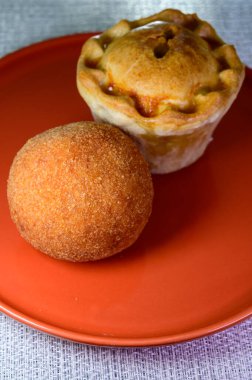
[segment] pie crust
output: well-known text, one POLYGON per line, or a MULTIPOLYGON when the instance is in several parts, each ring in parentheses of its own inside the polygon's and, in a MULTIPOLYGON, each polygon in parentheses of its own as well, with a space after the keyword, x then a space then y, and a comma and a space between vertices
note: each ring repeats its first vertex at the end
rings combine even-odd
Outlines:
POLYGON ((196 161, 204 152, 218 123, 236 98, 244 78, 244 67, 232 45, 225 44, 210 24, 199 19, 196 14, 184 14, 178 10, 168 9, 155 15, 135 21, 123 20, 101 34, 87 40, 83 46, 77 67, 77 84, 80 94, 90 108, 95 119, 118 126, 135 139, 149 163, 153 173, 168 173, 184 167, 196 161))

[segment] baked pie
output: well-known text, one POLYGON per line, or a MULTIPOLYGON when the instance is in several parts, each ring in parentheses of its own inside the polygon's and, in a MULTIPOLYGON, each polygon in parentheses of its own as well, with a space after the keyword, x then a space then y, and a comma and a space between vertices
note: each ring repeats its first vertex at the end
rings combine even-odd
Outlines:
POLYGON ((168 9, 155 15, 135 21, 122 20, 105 32, 86 41, 82 49, 77 68, 77 84, 79 92, 90 108, 95 119, 109 123, 119 127, 132 136, 138 143, 143 153, 150 164, 153 173, 168 173, 189 165, 198 159, 204 152, 218 123, 236 98, 244 78, 244 68, 233 46, 224 43, 209 23, 199 19, 196 14, 184 14, 178 10, 168 9))

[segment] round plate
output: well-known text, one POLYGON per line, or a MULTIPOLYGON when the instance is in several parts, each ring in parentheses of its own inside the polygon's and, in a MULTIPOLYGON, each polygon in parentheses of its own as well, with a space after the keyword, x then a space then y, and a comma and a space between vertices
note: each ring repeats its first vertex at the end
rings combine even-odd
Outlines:
POLYGON ((6 196, 6 182, 13 157, 29 137, 49 128, 71 122, 91 118, 90 111, 77 92, 75 81, 76 62, 83 42, 91 35, 76 35, 43 42, 21 50, 2 59, 0 63, 0 138, 2 143, 1 152, 1 200, 0 305, 2 311, 20 321, 47 333, 80 342, 103 345, 138 346, 166 344, 196 338, 227 327, 252 314, 252 240, 251 236, 252 220, 252 139, 251 118, 252 80, 251 72, 247 71, 247 77, 238 98, 217 129, 214 141, 208 148, 204 156, 190 167, 172 174, 153 177, 155 193, 153 212, 148 224, 138 241, 129 249, 111 258, 91 263, 71 263, 52 259, 34 249, 20 237, 10 218, 6 196))

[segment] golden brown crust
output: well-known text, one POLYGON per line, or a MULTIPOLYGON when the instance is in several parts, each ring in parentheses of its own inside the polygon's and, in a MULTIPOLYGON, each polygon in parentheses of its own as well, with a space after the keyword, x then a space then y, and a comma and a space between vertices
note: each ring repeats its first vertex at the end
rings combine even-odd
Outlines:
POLYGON ((84 45, 79 59, 77 71, 77 82, 80 93, 91 107, 97 102, 108 109, 113 109, 132 119, 149 133, 158 126, 159 130, 176 132, 196 126, 204 120, 212 117, 217 119, 219 110, 227 109, 239 90, 244 76, 244 68, 233 46, 225 44, 217 34, 211 25, 201 20, 194 14, 184 14, 177 10, 168 9, 155 15, 132 22, 123 20, 97 37, 89 39, 84 45))
POLYGON ((8 183, 8 199, 12 218, 22 236, 36 248, 56 258, 77 261, 97 260, 114 254, 131 245, 138 237, 145 225, 150 215, 152 206, 153 190, 151 178, 147 164, 131 139, 118 129, 107 125, 90 122, 79 122, 51 129, 30 139, 17 154, 11 167, 8 183))

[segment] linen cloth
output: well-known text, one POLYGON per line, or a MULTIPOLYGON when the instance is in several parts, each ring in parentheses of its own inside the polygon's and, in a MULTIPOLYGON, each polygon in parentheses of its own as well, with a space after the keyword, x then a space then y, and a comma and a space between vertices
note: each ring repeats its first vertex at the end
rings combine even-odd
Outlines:
MULTIPOLYGON (((34 330, 1 314, 0 319, 0 380, 11 380, 15 379, 26 380, 80 379, 101 380, 119 379, 126 380, 140 380, 144 379, 157 380, 167 379, 180 380, 252 380, 252 319, 248 320, 217 334, 194 341, 170 346, 147 348, 109 348, 89 346, 59 339, 34 330)), ((244 63, 252 68, 252 1, 239 0, 235 2, 230 0, 214 2, 210 0, 170 1, 130 0, 126 1, 100 0, 0 0, 0 56, 26 45, 56 36, 104 29, 122 18, 136 19, 170 7, 177 8, 190 13, 196 12, 202 18, 212 23, 224 40, 235 45, 244 63)))

